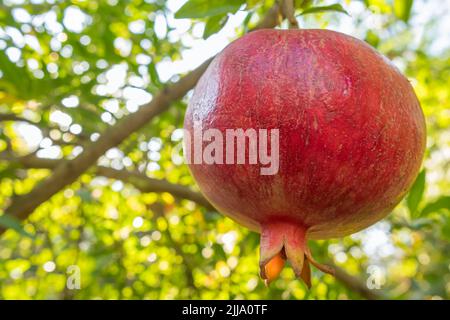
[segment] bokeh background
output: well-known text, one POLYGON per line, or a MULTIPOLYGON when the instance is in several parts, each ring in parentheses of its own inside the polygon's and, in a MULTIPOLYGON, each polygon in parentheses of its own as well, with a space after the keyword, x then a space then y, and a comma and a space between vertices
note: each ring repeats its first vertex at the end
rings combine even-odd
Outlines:
MULTIPOLYGON (((308 291, 289 268, 285 268, 278 280, 267 289, 258 276, 259 237, 215 211, 201 196, 181 157, 182 121, 191 91, 170 101, 170 106, 138 130, 131 131, 123 142, 109 149, 73 183, 66 186, 30 214, 20 215, 9 214, 8 209, 49 177, 62 160, 71 160, 88 150, 104 131, 140 110, 182 77, 260 22, 274 4, 274 0, 119 0, 81 0, 77 1, 39 0, 1 0, 0 5, 0 229, 0 299, 353 299, 376 298, 401 299, 449 299, 450 293, 450 1, 402 0, 295 1, 297 17, 301 28, 325 28, 340 31, 365 40, 384 54, 409 78, 421 102, 427 120, 428 136, 426 156, 422 171, 407 198, 385 219, 366 230, 342 239, 312 242, 311 247, 318 261, 333 263, 339 270, 337 279, 313 269, 313 288, 308 291), (66 282, 79 270, 80 289, 72 289, 66 282)), ((287 28, 285 21, 277 27, 287 28)))

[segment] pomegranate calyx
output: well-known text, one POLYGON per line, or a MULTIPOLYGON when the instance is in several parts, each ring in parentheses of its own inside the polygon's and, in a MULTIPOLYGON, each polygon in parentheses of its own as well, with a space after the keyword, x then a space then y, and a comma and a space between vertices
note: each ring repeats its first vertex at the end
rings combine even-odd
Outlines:
POLYGON ((312 257, 310 250, 307 246, 306 235, 306 228, 299 224, 288 222, 273 222, 262 225, 260 253, 260 275, 267 285, 278 277, 284 266, 287 259, 290 263, 296 276, 304 281, 309 289, 311 286, 311 274, 310 263, 320 270, 326 273, 334 274, 334 270, 330 267, 319 263, 312 257))

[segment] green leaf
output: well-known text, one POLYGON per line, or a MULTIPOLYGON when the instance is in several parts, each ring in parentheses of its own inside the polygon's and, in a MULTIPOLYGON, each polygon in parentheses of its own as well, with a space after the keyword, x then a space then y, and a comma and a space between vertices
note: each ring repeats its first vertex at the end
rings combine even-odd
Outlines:
POLYGON ((294 3, 296 8, 306 9, 308 8, 312 5, 314 1, 312 0, 295 0, 294 3))
POLYGON ((433 225, 433 221, 432 219, 422 218, 418 218, 420 219, 416 219, 408 226, 413 230, 422 230, 425 228, 430 227, 433 225))
POLYGON ((249 232, 245 237, 241 243, 241 246, 243 254, 250 254, 257 248, 260 243, 260 236, 258 233, 254 232, 249 232))
POLYGON ((369 29, 366 35, 366 42, 373 46, 373 47, 377 47, 380 41, 380 39, 377 34, 370 30, 369 29))
POLYGON ((209 17, 206 23, 203 35, 203 39, 206 39, 212 35, 220 31, 226 23, 228 20, 228 15, 224 14, 220 15, 209 17))
POLYGON ((333 5, 324 6, 310 7, 303 11, 300 15, 304 15, 308 14, 319 13, 330 11, 340 12, 345 14, 349 15, 347 11, 343 8, 341 4, 331 4, 333 5))
POLYGON ((245 3, 245 0, 190 0, 180 8, 175 14, 175 18, 181 19, 182 18, 202 18, 219 15, 221 14, 234 13, 245 3))
POLYGON ((263 4, 263 1, 259 0, 246 0, 246 9, 252 9, 263 4))
POLYGON ((445 223, 442 226, 442 230, 441 228, 443 239, 447 241, 447 242, 450 241, 450 217, 447 217, 447 219, 445 219, 445 223))
POLYGON ((89 190, 85 188, 81 188, 76 192, 79 197, 80 195, 81 200, 86 203, 93 202, 93 198, 90 191, 89 190))
POLYGON ((436 212, 443 209, 446 209, 450 211, 450 196, 443 196, 431 203, 427 204, 421 212, 421 216, 424 216, 434 212, 436 212))
POLYGON ((17 178, 17 168, 20 167, 16 164, 12 164, 4 169, 0 169, 0 180, 8 178, 13 179, 17 178))
POLYGON ((417 177, 412 187, 411 188, 407 197, 407 205, 409 209, 411 216, 415 216, 415 214, 420 203, 423 197, 424 192, 425 188, 425 178, 426 174, 425 170, 422 170, 417 177))
POLYGON ((6 228, 12 229, 19 233, 20 235, 25 236, 30 238, 34 238, 34 236, 25 231, 22 226, 20 221, 16 218, 12 216, 7 214, 4 214, 0 216, 0 226, 2 226, 6 228))
POLYGON ((246 17, 242 23, 242 24, 244 27, 244 33, 247 33, 249 30, 250 29, 249 26, 250 21, 254 13, 255 12, 249 11, 248 12, 246 17))
POLYGON ((156 69, 156 67, 153 61, 149 64, 148 69, 151 80, 154 85, 159 86, 161 85, 161 82, 158 73, 156 69))
POLYGON ((215 243, 212 246, 214 253, 220 260, 227 260, 227 255, 222 246, 222 245, 215 243))
POLYGON ((413 3, 413 0, 394 0, 393 7, 395 15, 402 20, 407 23, 410 17, 412 7, 413 3))

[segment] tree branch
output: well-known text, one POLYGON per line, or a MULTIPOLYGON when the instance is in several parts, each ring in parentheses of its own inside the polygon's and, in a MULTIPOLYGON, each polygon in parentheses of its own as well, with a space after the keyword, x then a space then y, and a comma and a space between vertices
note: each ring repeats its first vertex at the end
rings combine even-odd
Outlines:
MULTIPOLYGON (((211 58, 185 76, 181 78, 178 82, 168 85, 157 94, 154 97, 151 102, 140 107, 137 112, 129 115, 105 131, 97 141, 93 142, 86 146, 81 154, 73 160, 61 162, 54 170, 51 176, 39 184, 30 192, 14 199, 9 207, 5 210, 7 213, 20 219, 25 219, 39 206, 50 198, 66 186, 77 180, 80 175, 96 163, 98 158, 111 148, 116 146, 126 139, 129 135, 138 130, 158 115, 168 109, 173 102, 183 97, 187 92, 193 88, 212 60, 211 58)), ((279 15, 278 5, 274 5, 268 12, 267 15, 255 29, 266 28, 271 28, 275 26, 279 15)))
MULTIPOLYGON (((188 187, 168 182, 168 180, 151 178, 142 173, 130 171, 125 169, 119 170, 104 166, 94 166, 95 174, 101 176, 122 181, 130 184, 142 192, 158 192, 156 193, 168 192, 177 198, 190 200, 210 210, 216 210, 209 202, 201 193, 192 190, 188 187)), ((0 153, 0 160, 4 160, 17 163, 25 168, 31 168, 54 169, 58 167, 64 160, 40 158, 33 154, 21 157, 8 156, 0 153)), ((0 227, 0 235, 2 231, 0 227)))
POLYGON ((126 170, 118 170, 103 166, 99 166, 95 168, 98 175, 123 181, 131 184, 143 193, 150 192, 167 192, 178 198, 190 200, 202 206, 211 210, 215 210, 213 206, 206 199, 200 192, 196 192, 185 186, 174 184, 162 179, 156 179, 147 177, 145 174, 138 172, 130 172, 126 170))
POLYGON ((31 120, 21 117, 15 114, 10 114, 0 113, 0 122, 7 121, 24 122, 35 125, 35 123, 31 120))
POLYGON ((294 0, 281 0, 280 6, 283 17, 287 19, 289 23, 289 28, 294 29, 298 29, 299 27, 298 22, 295 17, 295 9, 294 0))
POLYGON ((369 289, 365 283, 359 279, 351 275, 341 268, 330 262, 330 265, 335 271, 334 277, 347 287, 350 290, 357 293, 361 296, 368 300, 382 300, 386 298, 380 293, 376 291, 369 289))

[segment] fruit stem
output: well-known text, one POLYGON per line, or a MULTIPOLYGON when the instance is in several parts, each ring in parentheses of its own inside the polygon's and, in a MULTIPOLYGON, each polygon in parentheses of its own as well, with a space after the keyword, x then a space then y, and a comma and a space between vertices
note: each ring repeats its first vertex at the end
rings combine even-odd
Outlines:
POLYGON ((280 7, 282 16, 288 20, 289 24, 289 29, 299 29, 298 21, 295 17, 295 9, 294 0, 280 0, 280 7))

